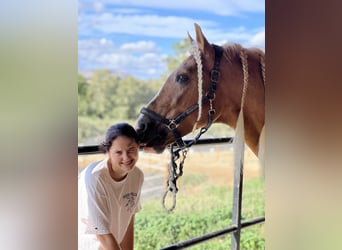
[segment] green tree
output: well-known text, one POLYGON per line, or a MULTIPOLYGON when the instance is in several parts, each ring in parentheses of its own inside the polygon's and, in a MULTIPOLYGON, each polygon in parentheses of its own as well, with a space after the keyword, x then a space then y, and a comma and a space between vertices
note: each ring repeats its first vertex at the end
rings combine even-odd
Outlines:
POLYGON ((108 116, 108 110, 112 107, 114 98, 112 97, 116 95, 116 90, 118 86, 119 77, 114 75, 108 70, 99 70, 95 71, 92 77, 89 81, 90 87, 89 85, 89 90, 91 93, 91 100, 89 104, 89 115, 102 119, 108 116))
POLYGON ((168 56, 165 60, 166 65, 167 63, 167 71, 166 73, 167 75, 174 71, 187 57, 189 54, 188 50, 189 52, 190 43, 188 39, 186 38, 177 43, 176 42, 173 46, 174 53, 175 52, 174 56, 168 56))
POLYGON ((88 113, 88 105, 89 95, 89 91, 88 87, 89 85, 87 81, 83 76, 79 75, 78 78, 78 115, 81 116, 86 116, 88 113))
POLYGON ((119 118, 128 119, 135 119, 138 117, 141 107, 145 105, 148 101, 152 99, 155 94, 157 90, 155 82, 150 81, 146 81, 138 80, 132 77, 129 77, 121 79, 120 84, 117 89, 115 104, 115 116, 119 118))

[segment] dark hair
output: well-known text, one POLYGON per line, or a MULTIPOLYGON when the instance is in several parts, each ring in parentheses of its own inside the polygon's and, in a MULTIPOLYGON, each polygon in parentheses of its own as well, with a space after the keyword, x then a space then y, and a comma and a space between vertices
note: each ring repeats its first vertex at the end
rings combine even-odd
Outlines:
POLYGON ((127 137, 135 140, 135 142, 139 144, 139 138, 135 130, 132 126, 127 123, 118 123, 113 125, 106 131, 105 141, 98 147, 104 152, 110 151, 109 150, 112 145, 113 140, 120 136, 125 136, 127 137))

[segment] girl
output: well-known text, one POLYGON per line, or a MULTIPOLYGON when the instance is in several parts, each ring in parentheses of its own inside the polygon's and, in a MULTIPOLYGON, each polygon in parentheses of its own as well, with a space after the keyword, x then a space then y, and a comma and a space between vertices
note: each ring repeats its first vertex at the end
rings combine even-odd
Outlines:
POLYGON ((79 197, 78 212, 79 222, 79 250, 93 249, 110 250, 132 250, 134 247, 134 214, 138 212, 141 208, 140 203, 140 195, 144 177, 142 171, 135 165, 138 159, 139 149, 139 139, 133 127, 126 123, 121 123, 111 126, 107 131, 105 140, 102 145, 108 157, 99 162, 92 163, 79 174, 79 197))

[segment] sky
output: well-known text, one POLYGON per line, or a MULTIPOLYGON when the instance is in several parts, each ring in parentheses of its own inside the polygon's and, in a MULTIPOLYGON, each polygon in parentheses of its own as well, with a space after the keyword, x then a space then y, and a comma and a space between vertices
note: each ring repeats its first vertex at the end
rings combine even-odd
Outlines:
POLYGON ((86 76, 96 69, 106 69, 124 76, 129 75, 139 79, 159 79, 160 75, 166 71, 166 65, 163 59, 174 54, 173 45, 187 37, 187 31, 195 39, 194 23, 198 23, 209 42, 221 45, 227 42, 238 43, 246 47, 257 47, 265 50, 265 4, 264 0, 139 0, 79 0, 78 15, 78 72, 86 76))

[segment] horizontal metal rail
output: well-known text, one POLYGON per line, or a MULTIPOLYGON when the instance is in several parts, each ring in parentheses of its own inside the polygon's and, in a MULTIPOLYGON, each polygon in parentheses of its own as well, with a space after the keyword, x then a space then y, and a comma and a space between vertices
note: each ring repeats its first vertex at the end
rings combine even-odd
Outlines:
MULTIPOLYGON (((229 143, 231 143, 233 142, 233 137, 224 137, 222 138, 207 138, 198 140, 196 144, 195 144, 192 146, 207 144, 229 143)), ((99 149, 99 145, 88 145, 86 146, 78 146, 78 154, 81 155, 94 154, 98 154, 105 153, 99 149)), ((185 143, 188 143, 192 141, 193 140, 184 140, 185 143)))
MULTIPOLYGON (((192 246, 199 243, 212 239, 216 237, 222 236, 222 235, 235 232, 238 228, 238 227, 233 225, 233 226, 223 229, 210 233, 197 237, 181 242, 171 245, 161 249, 162 250, 170 250, 181 249, 192 246)), ((260 217, 248 221, 242 222, 241 223, 241 229, 244 228, 257 224, 261 223, 265 221, 265 217, 260 217)))

